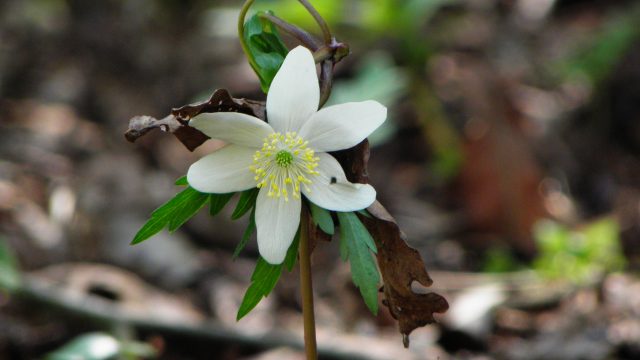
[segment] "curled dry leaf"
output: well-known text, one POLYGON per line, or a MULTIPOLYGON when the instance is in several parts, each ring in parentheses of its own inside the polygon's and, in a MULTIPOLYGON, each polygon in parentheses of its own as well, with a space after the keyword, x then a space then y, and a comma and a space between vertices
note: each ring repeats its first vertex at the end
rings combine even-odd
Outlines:
MULTIPOLYGON (((436 293, 418 294, 412 290, 411 285, 415 280, 425 287, 429 287, 433 282, 426 270, 423 260, 417 251, 408 245, 395 220, 377 200, 367 209, 373 218, 360 217, 374 239, 378 248, 377 259, 383 282, 384 303, 388 308, 391 314, 399 323, 399 330, 403 336, 403 341, 406 348, 409 344, 409 335, 414 329, 434 322, 433 313, 444 313, 449 306, 445 298, 436 293)), ((368 183, 367 163, 369 158, 369 146, 366 140, 353 148, 333 154, 340 162, 351 182, 368 183)))
POLYGON ((166 132, 172 132, 191 152, 199 146, 210 138, 196 129, 188 126, 188 121, 192 118, 202 113, 223 112, 239 112, 265 119, 265 108, 264 103, 245 99, 237 99, 232 97, 227 90, 221 89, 217 89, 207 101, 187 105, 177 108, 172 109, 171 114, 159 120, 150 116, 137 116, 132 118, 129 123, 129 127, 125 134, 126 139, 132 143, 150 131, 158 128, 166 132))
POLYGON ((404 235, 399 228, 396 222, 382 205, 376 201, 367 209, 374 219, 363 218, 364 222, 375 241, 378 248, 377 259, 384 283, 383 290, 385 298, 383 302, 389 309, 390 313, 399 323, 399 329, 402 334, 405 347, 409 346, 409 340, 408 336, 414 329, 434 322, 433 313, 444 313, 449 306, 445 298, 436 293, 416 294, 410 286, 415 280, 425 287, 431 286, 433 281, 428 274, 420 254, 406 243, 404 235))

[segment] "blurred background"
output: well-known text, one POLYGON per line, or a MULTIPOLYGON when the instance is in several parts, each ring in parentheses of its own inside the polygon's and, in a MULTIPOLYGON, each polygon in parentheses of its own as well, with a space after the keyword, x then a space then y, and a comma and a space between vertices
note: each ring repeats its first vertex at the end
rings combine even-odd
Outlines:
MULTIPOLYGON (((349 44, 353 54, 338 64, 331 104, 374 98, 389 107, 389 120, 371 138, 370 180, 414 247, 420 251, 435 282, 432 290, 444 295, 452 306, 438 323, 413 331, 410 349, 404 350, 396 324, 384 308, 373 318, 352 284, 348 265, 339 261, 337 241, 316 247, 313 260, 319 345, 324 359, 640 359, 640 151, 640 2, 629 0, 312 0, 340 40, 349 44)), ((234 96, 264 100, 258 81, 242 54, 235 30, 241 1, 169 0, 1 0, 0 13, 0 359, 69 358, 254 359, 302 359, 302 325, 296 271, 284 274, 275 291, 241 322, 234 319, 258 255, 254 240, 237 260, 230 258, 248 220, 230 221, 231 206, 214 219, 203 211, 174 234, 162 233, 135 248, 128 244, 153 210, 180 190, 172 184, 197 159, 221 144, 212 140, 191 154, 172 136, 156 132, 131 145, 122 137, 131 117, 142 114, 163 118, 172 108, 208 98, 215 88, 227 88, 234 96)), ((295 0, 258 0, 255 5, 318 34, 312 19, 295 0)))

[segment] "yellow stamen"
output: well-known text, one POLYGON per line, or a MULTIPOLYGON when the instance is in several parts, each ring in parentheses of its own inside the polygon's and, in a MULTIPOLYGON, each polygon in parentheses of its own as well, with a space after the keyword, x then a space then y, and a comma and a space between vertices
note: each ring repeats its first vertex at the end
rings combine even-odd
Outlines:
POLYGON ((315 170, 318 166, 319 158, 315 156, 315 152, 307 147, 309 143, 293 132, 288 132, 284 134, 274 133, 265 138, 262 148, 253 155, 253 164, 249 169, 255 174, 254 178, 258 188, 267 187, 269 197, 279 198, 283 197, 285 201, 289 201, 289 194, 296 199, 300 199, 301 183, 305 188, 305 190, 310 191, 309 185, 312 181, 313 177, 320 174, 315 170))

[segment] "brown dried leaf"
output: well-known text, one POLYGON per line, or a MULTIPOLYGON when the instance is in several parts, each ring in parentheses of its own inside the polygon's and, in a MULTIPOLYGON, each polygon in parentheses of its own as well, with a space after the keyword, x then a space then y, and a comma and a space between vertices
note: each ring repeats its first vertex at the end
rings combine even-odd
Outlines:
POLYGON ((206 141, 209 137, 194 128, 188 126, 188 121, 192 118, 202 113, 225 112, 239 112, 265 119, 265 108, 264 103, 245 99, 236 99, 231 96, 227 90, 221 89, 217 89, 207 101, 187 105, 177 108, 172 109, 171 114, 160 120, 154 118, 150 116, 137 116, 131 119, 125 136, 128 141, 133 142, 150 131, 159 128, 164 131, 173 133, 191 152, 206 141))
POLYGON ((225 112, 238 112, 257 117, 264 120, 266 118, 265 113, 265 106, 263 102, 244 99, 236 99, 232 97, 226 89, 217 89, 207 101, 187 105, 173 109, 171 114, 181 121, 186 121, 202 113, 225 112))
MULTIPOLYGON (((377 259, 379 267, 383 280, 384 304, 388 307, 391 314, 399 323, 399 330, 403 336, 403 341, 406 348, 409 344, 409 335, 414 329, 434 322, 433 313, 444 313, 449 306, 445 298, 435 293, 417 294, 410 287, 415 280, 425 287, 429 287, 433 282, 427 272, 423 261, 418 252, 406 243, 405 235, 400 230, 395 220, 380 203, 376 201, 367 209, 373 218, 360 217, 376 242, 378 250, 377 259)), ((368 183, 367 163, 369 158, 369 146, 366 140, 353 148, 338 152, 333 154, 343 167, 350 182, 368 183)))
POLYGON ((372 220, 363 218, 364 222, 376 242, 378 248, 377 259, 384 283, 383 290, 385 298, 383 302, 388 308, 391 314, 399 323, 399 329, 402 334, 405 347, 409 345, 408 335, 415 329, 434 322, 433 313, 444 313, 449 306, 445 298, 436 293, 418 294, 412 290, 411 285, 415 280, 425 287, 431 286, 433 282, 426 270, 422 259, 418 251, 408 245, 404 235, 393 218, 381 204, 376 201, 367 210, 375 218, 372 220))

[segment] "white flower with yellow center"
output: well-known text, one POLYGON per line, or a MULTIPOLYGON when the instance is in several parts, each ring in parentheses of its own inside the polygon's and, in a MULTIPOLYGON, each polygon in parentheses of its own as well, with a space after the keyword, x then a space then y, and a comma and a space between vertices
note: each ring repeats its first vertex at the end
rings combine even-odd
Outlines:
POLYGON ((256 187, 260 188, 256 203, 255 218, 259 251, 262 257, 271 264, 278 264, 282 262, 299 226, 301 209, 301 194, 317 205, 328 210, 345 212, 363 209, 372 204, 376 196, 374 188, 366 184, 349 183, 338 161, 327 152, 350 148, 361 142, 386 120, 386 108, 375 101, 353 102, 318 109, 320 95, 315 63, 311 52, 303 47, 297 47, 289 52, 271 85, 266 104, 268 124, 253 116, 232 112, 205 113, 192 119, 189 124, 210 137, 226 141, 228 145, 192 164, 187 173, 188 183, 196 190, 207 193, 225 193, 241 191, 256 187))

